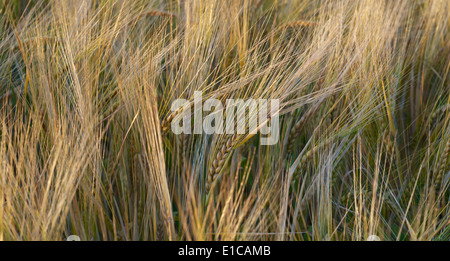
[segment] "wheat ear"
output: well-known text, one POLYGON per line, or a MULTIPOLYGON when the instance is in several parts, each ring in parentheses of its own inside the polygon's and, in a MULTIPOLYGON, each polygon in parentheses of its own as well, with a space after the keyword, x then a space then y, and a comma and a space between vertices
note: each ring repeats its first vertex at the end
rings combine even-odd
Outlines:
POLYGON ((233 148, 236 144, 238 140, 239 135, 234 135, 229 139, 228 139, 226 143, 222 145, 222 146, 209 169, 208 174, 206 186, 206 189, 209 191, 211 188, 213 183, 216 179, 223 167, 226 160, 233 148))
POLYGON ((306 161, 313 157, 316 152, 318 152, 319 149, 328 145, 333 141, 333 139, 329 139, 324 142, 314 147, 308 151, 307 152, 307 153, 303 155, 301 159, 299 164, 298 164, 293 176, 294 176, 294 179, 300 173, 301 167, 302 166, 306 163, 306 161))
POLYGON ((294 143, 295 139, 297 139, 300 133, 301 129, 309 118, 314 115, 314 114, 317 110, 322 102, 319 102, 318 104, 308 110, 308 112, 302 116, 298 122, 292 127, 289 134, 288 143, 288 152, 292 152, 293 151, 294 143))
MULTIPOLYGON (((170 114, 161 122, 161 126, 162 132, 163 134, 169 130, 170 126, 170 125, 172 121, 177 115, 183 111, 184 107, 185 106, 182 106, 175 111, 170 114)), ((191 110, 194 105, 194 104, 192 101, 190 104, 190 108, 191 110)))
POLYGON ((177 16, 171 13, 162 11, 155 10, 151 10, 151 11, 144 13, 143 15, 154 17, 168 17, 173 18, 171 17, 175 17, 177 16))
POLYGON ((450 139, 447 140, 444 151, 440 158, 438 166, 436 171, 437 175, 435 176, 434 183, 434 187, 436 188, 436 192, 440 186, 440 183, 442 179, 447 165, 448 159, 448 157, 450 153, 450 139))
POLYGON ((429 122, 434 122, 435 120, 440 119, 445 112, 450 108, 450 104, 445 104, 447 105, 444 105, 439 108, 433 113, 432 113, 431 117, 431 121, 429 122))

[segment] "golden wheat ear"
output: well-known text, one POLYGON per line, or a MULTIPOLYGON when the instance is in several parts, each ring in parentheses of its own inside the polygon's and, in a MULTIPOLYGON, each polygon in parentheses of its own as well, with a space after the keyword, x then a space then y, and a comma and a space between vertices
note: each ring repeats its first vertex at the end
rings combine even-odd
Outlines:
POLYGON ((209 191, 216 180, 218 175, 219 175, 225 163, 225 162, 232 150, 239 140, 239 135, 234 135, 228 139, 218 152, 208 171, 207 182, 206 187, 207 191, 209 191))
POLYGON ((167 12, 155 10, 151 10, 151 11, 144 13, 140 16, 158 17, 175 18, 177 18, 178 17, 174 14, 167 12))

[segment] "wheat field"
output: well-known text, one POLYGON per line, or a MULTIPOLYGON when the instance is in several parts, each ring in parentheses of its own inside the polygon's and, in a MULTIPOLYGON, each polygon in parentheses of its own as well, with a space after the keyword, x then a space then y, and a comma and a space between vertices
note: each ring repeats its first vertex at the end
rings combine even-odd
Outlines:
POLYGON ((373 235, 383 241, 412 240, 437 241, 450 239, 450 2, 446 0, 391 1, 387 0, 122 0, 0 0, 0 240, 61 240, 76 234, 83 240, 215 240, 364 241, 373 235), (170 127, 179 112, 170 109, 176 99, 193 100, 195 92, 224 102, 228 99, 279 99, 279 141, 269 147, 260 143, 260 134, 174 134, 170 127))

